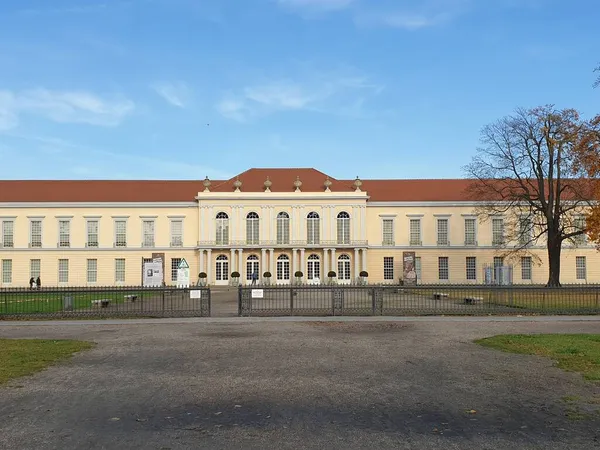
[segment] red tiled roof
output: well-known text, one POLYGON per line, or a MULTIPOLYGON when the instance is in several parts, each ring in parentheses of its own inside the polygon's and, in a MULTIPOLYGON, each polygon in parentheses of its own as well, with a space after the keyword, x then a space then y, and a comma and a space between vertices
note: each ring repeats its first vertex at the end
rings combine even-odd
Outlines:
MULTIPOLYGON (((37 180, 33 181, 20 180, 16 181, 0 181, 0 202, 164 202, 193 201, 196 195, 204 190, 202 180, 185 181, 111 180, 37 180)), ((264 192, 264 181, 269 177, 272 184, 270 189, 274 192, 294 192, 296 176, 302 181, 301 191, 306 192, 323 192, 325 188, 324 184, 327 177, 331 182, 330 190, 334 192, 350 192, 354 190, 354 180, 339 180, 313 168, 252 168, 228 180, 211 180, 211 192, 233 192, 236 179, 242 181, 241 192, 264 192)), ((472 180, 462 179, 439 179, 435 180, 363 180, 362 190, 367 192, 371 201, 465 201, 469 199, 465 191, 472 180)))

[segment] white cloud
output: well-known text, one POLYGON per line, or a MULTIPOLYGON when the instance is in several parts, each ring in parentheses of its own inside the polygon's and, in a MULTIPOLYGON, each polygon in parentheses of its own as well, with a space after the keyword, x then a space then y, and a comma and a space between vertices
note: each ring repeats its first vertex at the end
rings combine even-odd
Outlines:
POLYGON ((46 89, 40 88, 15 93, 8 91, 0 91, 0 130, 7 130, 18 126, 20 116, 24 114, 38 115, 59 123, 82 123, 100 126, 116 126, 135 110, 135 105, 132 101, 120 97, 104 98, 92 93, 84 91, 53 91, 46 89))
POLYGON ((376 14, 366 14, 357 16, 355 20, 357 24, 371 26, 385 26, 407 30, 411 31, 438 25, 451 18, 450 15, 443 13, 431 15, 408 12, 394 12, 396 13, 376 14))
POLYGON ((249 85, 242 88, 236 93, 228 93, 216 106, 217 111, 224 117, 242 122, 279 111, 297 111, 301 110, 344 115, 355 115, 359 114, 367 98, 377 95, 383 90, 383 86, 371 82, 365 77, 335 74, 325 75, 320 74, 296 79, 277 79, 266 82, 249 85))
POLYGON ((277 3, 284 8, 317 12, 321 12, 336 11, 345 9, 352 5, 356 0, 277 0, 277 3))
POLYGON ((154 83, 151 87, 154 91, 166 101, 172 105, 183 109, 189 102, 191 95, 191 90, 185 83, 181 82, 169 83, 170 82, 154 83))

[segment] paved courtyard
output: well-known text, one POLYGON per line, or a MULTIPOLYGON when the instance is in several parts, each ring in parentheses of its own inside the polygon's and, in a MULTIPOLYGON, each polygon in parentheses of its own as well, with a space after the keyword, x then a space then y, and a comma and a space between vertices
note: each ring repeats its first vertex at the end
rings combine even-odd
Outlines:
POLYGON ((584 382, 580 375, 563 372, 546 359, 498 352, 472 344, 473 339, 496 334, 524 332, 598 333, 600 321, 454 319, 450 320, 306 321, 241 319, 233 318, 118 323, 114 322, 43 325, 0 324, 0 338, 73 338, 98 342, 95 348, 48 370, 0 387, 0 446, 4 449, 136 448, 145 449, 311 448, 395 448, 580 449, 600 447, 600 386, 584 382))

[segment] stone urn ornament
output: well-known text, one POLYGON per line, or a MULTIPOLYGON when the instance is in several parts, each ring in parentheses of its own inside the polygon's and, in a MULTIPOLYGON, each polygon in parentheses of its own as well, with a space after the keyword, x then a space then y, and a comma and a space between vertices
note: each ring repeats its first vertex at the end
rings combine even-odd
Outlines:
POLYGON ((297 176, 295 181, 294 182, 295 192, 301 192, 301 189, 302 183, 299 176, 297 176))
POLYGON ((204 192, 210 192, 211 181, 209 180, 208 176, 206 176, 203 182, 204 188, 204 192))
POLYGON ((266 192, 271 192, 270 187, 271 189, 272 183, 270 180, 270 179, 268 175, 264 183, 265 191, 266 192))
POLYGON ((325 188, 325 192, 331 192, 330 187, 332 184, 332 183, 329 178, 327 178, 324 183, 325 188))
POLYGON ((233 192, 241 192, 240 187, 241 189, 242 183, 239 179, 239 177, 237 177, 233 184, 235 191, 233 192))
POLYGON ((362 182, 357 175, 356 179, 353 184, 355 188, 355 192, 359 192, 361 191, 360 187, 361 187, 363 183, 362 182))

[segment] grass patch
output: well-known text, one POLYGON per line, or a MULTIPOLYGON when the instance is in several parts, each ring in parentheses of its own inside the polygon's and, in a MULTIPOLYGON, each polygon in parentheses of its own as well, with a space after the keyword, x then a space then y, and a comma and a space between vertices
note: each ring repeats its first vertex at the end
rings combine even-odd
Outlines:
POLYGON ((600 334, 544 334, 542 335, 500 335, 475 341, 477 344, 507 352, 549 357, 557 361, 557 366, 562 369, 581 373, 586 380, 600 381, 600 334))
POLYGON ((0 386, 12 379, 23 376, 32 374, 44 369, 50 365, 68 358, 77 352, 92 348, 94 344, 90 342, 81 341, 67 340, 0 339, 0 386))

